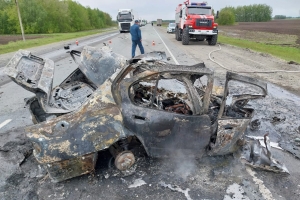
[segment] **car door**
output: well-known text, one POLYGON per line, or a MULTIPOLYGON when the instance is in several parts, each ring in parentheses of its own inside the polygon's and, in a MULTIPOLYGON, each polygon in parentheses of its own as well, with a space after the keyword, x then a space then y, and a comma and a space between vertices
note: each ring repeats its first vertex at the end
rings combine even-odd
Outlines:
POLYGON ((223 155, 227 154, 232 153, 237 150, 240 146, 239 141, 242 141, 244 136, 245 131, 252 118, 254 115, 254 109, 247 103, 251 100, 263 98, 267 95, 267 84, 257 79, 230 72, 227 72, 226 76, 226 80, 224 88, 224 92, 218 115, 217 124, 218 128, 217 129, 216 135, 210 144, 210 155, 223 155))
POLYGON ((158 73, 144 79, 138 79, 134 77, 126 80, 120 85, 122 100, 122 113, 125 126, 133 132, 143 144, 148 154, 155 157, 161 157, 165 155, 169 155, 179 150, 188 154, 192 153, 200 157, 205 151, 211 136, 211 121, 208 115, 200 113, 199 109, 200 105, 199 99, 195 98, 190 84, 185 79, 180 77, 192 77, 188 74, 173 75, 169 73, 158 73))

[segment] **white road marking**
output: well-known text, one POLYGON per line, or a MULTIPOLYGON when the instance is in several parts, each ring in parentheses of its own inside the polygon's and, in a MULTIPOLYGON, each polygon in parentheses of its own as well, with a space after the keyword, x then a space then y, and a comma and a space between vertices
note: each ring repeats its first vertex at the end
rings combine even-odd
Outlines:
POLYGON ((256 177, 255 174, 256 174, 251 168, 247 167, 246 166, 246 171, 251 175, 253 180, 256 185, 258 185, 258 188, 260 192, 264 198, 266 200, 272 200, 274 199, 270 190, 266 187, 265 186, 263 183, 263 181, 256 177))
POLYGON ((172 53, 163 40, 155 29, 156 28, 153 28, 157 34, 159 38, 160 38, 166 49, 167 49, 175 63, 178 65, 179 65, 179 63, 176 59, 172 53))
POLYGON ((11 119, 7 119, 9 120, 6 120, 0 124, 0 129, 6 125, 13 120, 11 119))

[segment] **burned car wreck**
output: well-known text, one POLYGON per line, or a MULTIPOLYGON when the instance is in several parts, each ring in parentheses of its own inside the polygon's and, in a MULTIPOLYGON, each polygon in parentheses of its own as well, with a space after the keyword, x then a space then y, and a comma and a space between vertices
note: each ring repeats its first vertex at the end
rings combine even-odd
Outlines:
POLYGON ((171 156, 174 148, 188 154, 192 154, 198 157, 205 155, 223 155, 233 153, 243 145, 244 133, 254 114, 254 110, 246 106, 249 100, 266 97, 267 91, 267 85, 259 80, 229 72, 227 72, 223 95, 213 94, 214 84, 213 71, 201 63, 191 66, 175 65, 168 63, 164 52, 152 52, 132 59, 128 61, 122 56, 114 53, 107 47, 97 48, 86 46, 82 52, 71 51, 71 56, 76 60, 80 60, 78 68, 65 79, 60 85, 53 88, 54 62, 48 59, 39 58, 24 50, 19 50, 6 66, 6 74, 19 85, 36 94, 25 101, 32 115, 34 125, 26 127, 27 137, 32 141, 34 148, 34 155, 38 162, 46 166, 50 176, 55 181, 61 181, 93 171, 98 158, 97 152, 108 149, 114 157, 116 167, 120 170, 124 170, 132 166, 136 160, 128 144, 133 141, 138 141, 144 148, 148 156, 157 157, 171 156), (229 83, 233 81, 251 85, 261 92, 253 94, 230 94, 229 83))

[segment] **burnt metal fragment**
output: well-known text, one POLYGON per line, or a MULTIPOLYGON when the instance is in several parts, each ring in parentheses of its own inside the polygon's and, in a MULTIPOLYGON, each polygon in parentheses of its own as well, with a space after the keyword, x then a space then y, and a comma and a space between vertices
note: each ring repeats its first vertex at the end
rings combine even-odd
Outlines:
POLYGON ((276 124, 282 122, 286 120, 286 117, 285 116, 281 117, 275 116, 271 119, 271 123, 276 124))
POLYGON ((257 139, 251 140, 243 147, 243 153, 242 157, 241 157, 245 164, 254 168, 279 173, 289 173, 288 169, 285 166, 285 165, 274 159, 271 154, 271 147, 269 138, 268 133, 264 135, 264 146, 263 147, 257 139))
POLYGON ((261 123, 259 120, 260 119, 256 119, 250 122, 250 129, 253 131, 259 130, 261 123))

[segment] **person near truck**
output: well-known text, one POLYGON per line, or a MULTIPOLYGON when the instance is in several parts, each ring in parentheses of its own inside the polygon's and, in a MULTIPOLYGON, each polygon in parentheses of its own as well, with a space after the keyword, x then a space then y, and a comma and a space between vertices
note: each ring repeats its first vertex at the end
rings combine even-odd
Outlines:
POLYGON ((142 40, 141 31, 139 25, 139 21, 137 20, 135 20, 135 24, 130 27, 130 31, 132 42, 132 58, 136 57, 135 56, 135 52, 137 44, 138 45, 140 50, 141 54, 144 54, 144 49, 142 44, 142 40))

